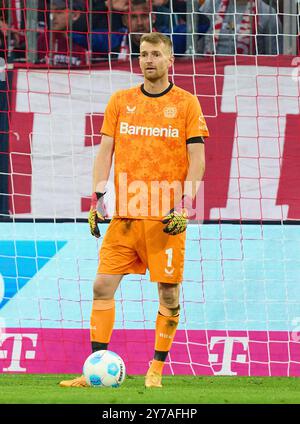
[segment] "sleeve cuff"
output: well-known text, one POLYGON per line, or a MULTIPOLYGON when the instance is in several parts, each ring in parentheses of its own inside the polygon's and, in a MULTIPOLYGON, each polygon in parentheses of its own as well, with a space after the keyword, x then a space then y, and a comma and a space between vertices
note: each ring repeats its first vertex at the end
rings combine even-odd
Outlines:
POLYGON ((204 144, 204 138, 200 136, 196 137, 192 137, 186 140, 186 144, 202 143, 204 144))

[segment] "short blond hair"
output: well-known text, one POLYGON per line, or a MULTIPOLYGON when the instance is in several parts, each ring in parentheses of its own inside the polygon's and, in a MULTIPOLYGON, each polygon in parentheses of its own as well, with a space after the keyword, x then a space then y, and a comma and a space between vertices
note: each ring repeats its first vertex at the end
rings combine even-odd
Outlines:
POLYGON ((151 44, 156 45, 162 43, 163 43, 165 47, 169 50, 171 56, 173 49, 173 45, 171 39, 167 36, 161 33, 157 32, 153 32, 149 33, 143 34, 140 40, 140 46, 142 42, 147 42, 151 44))

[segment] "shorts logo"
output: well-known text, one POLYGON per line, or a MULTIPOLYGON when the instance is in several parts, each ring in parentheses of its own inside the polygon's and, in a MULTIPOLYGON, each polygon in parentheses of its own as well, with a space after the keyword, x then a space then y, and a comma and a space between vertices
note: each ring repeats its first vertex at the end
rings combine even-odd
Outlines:
POLYGON ((126 108, 127 109, 127 113, 134 113, 136 110, 136 106, 131 107, 127 105, 126 108))
POLYGON ((164 110, 164 116, 167 118, 175 118, 177 115, 177 108, 174 106, 168 106, 170 107, 165 107, 164 110))
POLYGON ((174 272, 174 268, 169 269, 165 268, 165 270, 164 270, 167 275, 172 275, 174 272))

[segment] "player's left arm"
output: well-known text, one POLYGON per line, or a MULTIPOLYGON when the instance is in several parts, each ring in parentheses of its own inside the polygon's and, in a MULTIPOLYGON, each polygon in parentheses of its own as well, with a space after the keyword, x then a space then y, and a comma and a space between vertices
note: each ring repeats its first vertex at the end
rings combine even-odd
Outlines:
POLYGON ((201 182, 203 178, 205 170, 205 152, 204 139, 210 135, 198 100, 196 96, 192 96, 187 107, 186 120, 186 141, 188 160, 188 170, 184 186, 183 197, 176 202, 175 206, 163 220, 162 222, 166 224, 163 231, 169 234, 174 235, 179 234, 185 231, 188 223, 189 218, 199 219, 199 211, 193 207, 197 194, 201 187, 201 182))
POLYGON ((184 186, 184 191, 183 195, 188 196, 193 200, 196 196, 202 181, 205 171, 205 149, 204 138, 202 142, 187 144, 187 149, 189 160, 189 164, 188 171, 186 179, 186 183, 184 186))
POLYGON ((185 231, 190 217, 195 214, 193 204, 201 185, 205 170, 205 150, 204 141, 191 144, 187 144, 187 150, 189 161, 188 173, 185 181, 182 199, 180 199, 176 206, 162 221, 166 225, 163 231, 171 235, 176 235, 185 231))
POLYGON ((187 109, 186 134, 186 145, 189 165, 184 188, 184 196, 194 200, 201 185, 205 170, 205 139, 209 136, 209 132, 207 126, 200 104, 196 96, 192 96, 187 109))

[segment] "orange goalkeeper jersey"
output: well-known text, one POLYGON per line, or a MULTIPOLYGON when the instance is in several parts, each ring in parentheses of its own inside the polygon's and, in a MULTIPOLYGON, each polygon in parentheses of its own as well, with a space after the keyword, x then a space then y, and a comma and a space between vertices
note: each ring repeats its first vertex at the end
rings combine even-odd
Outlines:
POLYGON ((171 83, 163 93, 156 95, 145 92, 143 85, 124 90, 117 91, 110 99, 105 112, 101 133, 113 137, 115 145, 114 156, 114 177, 116 197, 115 217, 160 219, 174 206, 174 199, 180 199, 188 169, 187 143, 202 142, 201 138, 209 135, 205 120, 197 97, 171 83))

